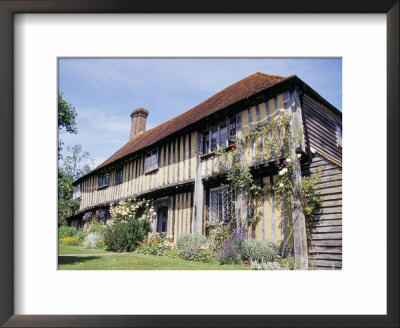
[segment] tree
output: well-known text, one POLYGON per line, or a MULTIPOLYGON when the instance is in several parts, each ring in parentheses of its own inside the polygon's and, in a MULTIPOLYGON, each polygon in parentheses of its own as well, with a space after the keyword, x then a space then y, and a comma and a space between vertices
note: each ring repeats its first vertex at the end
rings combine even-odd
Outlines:
POLYGON ((65 173, 72 177, 73 181, 88 173, 91 171, 94 164, 94 160, 87 151, 82 151, 82 148, 80 144, 77 144, 72 147, 67 147, 67 151, 69 154, 65 156, 62 160, 61 165, 64 169, 65 173))
MULTIPOLYGON (((58 94, 58 126, 59 134, 65 132, 75 134, 77 134, 77 130, 76 121, 77 113, 72 105, 63 99, 63 93, 59 91, 58 94)), ((59 143, 58 147, 59 153, 59 159, 61 156, 60 152, 62 149, 63 143, 59 137, 59 143)))
POLYGON ((65 224, 65 219, 76 211, 79 201, 78 199, 74 199, 73 196, 74 189, 73 182, 80 177, 90 172, 94 164, 94 160, 87 151, 82 151, 81 145, 77 144, 71 148, 67 147, 68 154, 59 161, 58 178, 58 219, 59 225, 65 224))

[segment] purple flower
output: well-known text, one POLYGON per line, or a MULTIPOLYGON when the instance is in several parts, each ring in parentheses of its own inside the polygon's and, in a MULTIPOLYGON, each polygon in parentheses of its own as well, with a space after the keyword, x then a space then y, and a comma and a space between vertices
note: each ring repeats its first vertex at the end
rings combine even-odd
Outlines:
POLYGON ((92 216, 92 212, 89 212, 85 213, 82 219, 84 221, 85 221, 91 218, 92 216))
POLYGON ((105 216, 105 211, 97 210, 95 214, 95 217, 98 218, 103 219, 105 216))

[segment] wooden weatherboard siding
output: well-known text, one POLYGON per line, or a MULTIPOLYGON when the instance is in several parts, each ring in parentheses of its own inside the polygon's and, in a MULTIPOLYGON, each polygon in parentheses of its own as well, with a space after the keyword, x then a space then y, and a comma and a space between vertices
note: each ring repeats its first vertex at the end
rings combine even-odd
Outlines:
POLYGON ((337 144, 337 140, 336 125, 342 126, 342 120, 321 104, 311 98, 307 95, 304 95, 302 108, 304 113, 305 125, 308 134, 309 142, 311 147, 322 152, 331 158, 340 163, 342 162, 342 149, 337 144))
POLYGON ((313 228, 311 238, 308 242, 308 249, 310 265, 317 269, 338 269, 342 268, 342 168, 320 155, 315 154, 312 162, 309 167, 304 171, 305 175, 314 175, 320 170, 322 174, 321 182, 316 185, 316 189, 322 199, 322 204, 321 208, 317 210, 313 216, 313 228))
POLYGON ((136 154, 133 158, 123 164, 123 179, 121 184, 114 184, 115 174, 115 168, 110 171, 109 187, 97 189, 98 175, 93 175, 81 182, 82 189, 81 194, 80 211, 97 205, 111 202, 129 197, 139 196, 150 191, 171 186, 189 181, 194 181, 196 173, 196 155, 195 151, 196 143, 196 133, 192 132, 177 137, 158 147, 158 169, 145 173, 145 153, 136 154))

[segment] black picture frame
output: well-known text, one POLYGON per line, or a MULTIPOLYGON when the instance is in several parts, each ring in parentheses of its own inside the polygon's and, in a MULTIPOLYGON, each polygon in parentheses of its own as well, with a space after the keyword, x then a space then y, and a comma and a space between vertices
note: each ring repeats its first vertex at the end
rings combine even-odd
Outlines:
POLYGON ((171 0, 94 0, 90 1, 54 0, 21 1, 17 0, 0 0, 0 148, 2 152, 0 156, 0 204, 1 208, 0 229, 0 323, 6 327, 135 327, 166 326, 186 327, 209 326, 250 327, 254 326, 281 327, 399 327, 399 169, 399 27, 399 0, 273 0, 269 1, 249 0, 224 0, 220 1, 208 0, 199 1, 171 0), (13 277, 13 153, 13 18, 15 13, 385 13, 387 18, 387 315, 336 315, 246 316, 198 316, 177 315, 165 316, 134 316, 120 315, 116 316, 64 315, 14 315, 13 277))

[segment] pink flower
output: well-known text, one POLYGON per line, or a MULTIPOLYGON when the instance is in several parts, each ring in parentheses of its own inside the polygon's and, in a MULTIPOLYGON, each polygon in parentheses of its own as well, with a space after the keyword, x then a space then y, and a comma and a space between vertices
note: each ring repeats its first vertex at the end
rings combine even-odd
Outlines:
POLYGON ((244 260, 244 263, 247 264, 249 263, 248 260, 244 260))

